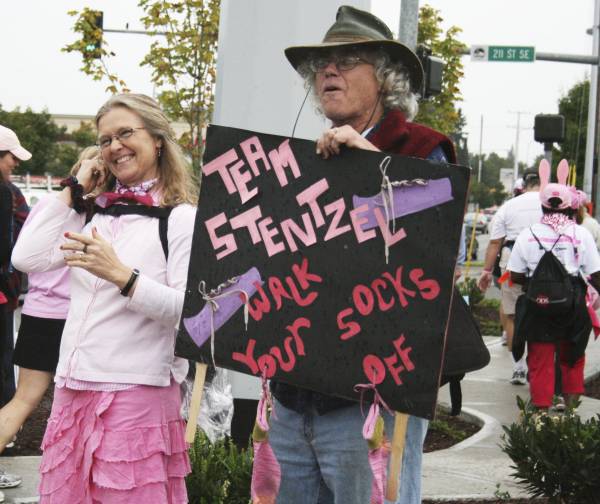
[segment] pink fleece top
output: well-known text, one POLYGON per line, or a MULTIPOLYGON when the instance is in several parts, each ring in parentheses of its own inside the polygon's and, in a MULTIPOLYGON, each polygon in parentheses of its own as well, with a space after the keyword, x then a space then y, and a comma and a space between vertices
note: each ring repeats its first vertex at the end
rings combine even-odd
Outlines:
POLYGON ((167 262, 160 242, 157 219, 139 215, 125 215, 118 217, 96 214, 90 223, 85 224, 83 216, 78 214, 60 200, 54 198, 36 216, 23 231, 13 251, 12 262, 19 270, 40 272, 53 270, 64 266, 63 252, 58 247, 65 242, 64 231, 73 231, 90 235, 92 226, 96 227, 100 236, 109 241, 121 262, 130 267, 140 269, 140 275, 132 297, 121 296, 117 286, 77 267, 71 270, 71 302, 63 335, 56 375, 61 378, 92 382, 168 386, 172 376, 178 383, 183 380, 187 372, 187 361, 174 356, 176 330, 183 306, 196 209, 189 205, 179 205, 170 213, 168 231, 169 257, 167 262))
MULTIPOLYGON (((36 317, 54 319, 66 319, 70 303, 69 272, 67 266, 56 270, 40 273, 33 272, 28 275, 28 290, 22 310, 23 314, 36 317)), ((37 214, 42 210, 55 195, 49 194, 41 199, 32 209, 24 225, 24 230, 34 217, 37 214)))

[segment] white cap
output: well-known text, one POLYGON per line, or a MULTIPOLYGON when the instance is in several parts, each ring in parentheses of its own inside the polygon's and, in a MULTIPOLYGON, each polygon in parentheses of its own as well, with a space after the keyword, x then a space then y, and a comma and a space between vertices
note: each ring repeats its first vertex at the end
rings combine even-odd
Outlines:
POLYGON ((15 156, 22 161, 26 161, 33 157, 31 153, 22 147, 16 134, 10 129, 6 127, 0 125, 0 151, 9 151, 15 156))

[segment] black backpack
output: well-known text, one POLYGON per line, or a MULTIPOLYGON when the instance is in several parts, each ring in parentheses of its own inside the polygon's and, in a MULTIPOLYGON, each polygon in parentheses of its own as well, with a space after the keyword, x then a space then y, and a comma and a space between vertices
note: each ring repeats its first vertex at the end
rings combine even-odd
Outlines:
MULTIPOLYGON (((105 208, 95 205, 93 208, 93 213, 97 213, 114 216, 129 215, 133 214, 138 215, 142 215, 159 219, 159 236, 166 260, 168 258, 169 252, 167 235, 168 231, 168 220, 173 207, 150 207, 142 205, 115 205, 105 208)), ((89 213, 86 218, 86 223, 91 221, 92 213, 89 213)))
POLYGON ((560 234, 550 249, 546 250, 530 227, 531 233, 544 253, 529 280, 525 293, 529 306, 539 314, 546 315, 562 315, 573 309, 574 301, 574 290, 571 278, 563 265, 552 252, 557 243, 563 235, 560 234))

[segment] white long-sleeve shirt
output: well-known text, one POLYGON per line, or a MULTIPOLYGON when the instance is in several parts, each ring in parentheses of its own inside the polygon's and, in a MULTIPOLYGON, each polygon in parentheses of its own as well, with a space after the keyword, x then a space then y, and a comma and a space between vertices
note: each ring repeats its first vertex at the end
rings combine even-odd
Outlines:
POLYGON ((168 233, 169 257, 167 262, 160 242, 157 219, 138 215, 125 215, 118 217, 96 214, 86 226, 83 215, 78 214, 60 200, 55 199, 34 218, 23 231, 13 252, 12 263, 23 272, 47 271, 64 266, 64 252, 58 248, 66 241, 63 233, 68 230, 91 235, 92 226, 96 227, 99 234, 111 244, 120 260, 126 265, 141 271, 133 297, 122 297, 117 286, 95 276, 80 268, 71 268, 71 303, 63 335, 57 372, 58 377, 95 382, 168 386, 171 374, 177 382, 182 382, 187 372, 187 361, 173 356, 176 330, 183 306, 196 209, 190 205, 181 205, 173 209, 169 218, 168 233))

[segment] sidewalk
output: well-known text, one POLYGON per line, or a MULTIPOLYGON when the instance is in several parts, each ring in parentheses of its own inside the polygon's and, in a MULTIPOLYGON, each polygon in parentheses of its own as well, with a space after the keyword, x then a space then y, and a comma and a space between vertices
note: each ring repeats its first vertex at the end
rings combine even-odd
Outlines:
MULTIPOLYGON (((529 399, 528 387, 512 385, 508 381, 512 372, 512 362, 506 347, 501 345, 500 338, 485 338, 486 342, 491 355, 491 362, 486 368, 470 374, 462 381, 463 399, 463 414, 477 418, 483 422, 483 427, 477 434, 446 450, 425 454, 423 470, 423 499, 445 500, 477 498, 493 500, 495 491, 509 492, 512 498, 522 498, 528 496, 511 476, 511 459, 498 447, 503 433, 502 425, 514 422, 518 414, 516 395, 529 399)), ((592 336, 587 348, 585 372, 586 378, 600 373, 600 340, 595 341, 592 336)), ((583 420, 600 413, 600 401, 584 397, 578 411, 583 420)), ((439 403, 450 404, 448 386, 440 390, 439 403)))
MULTIPOLYGON (((512 371, 511 359, 507 350, 496 337, 485 337, 491 356, 491 362, 486 368, 468 375, 462 382, 463 398, 463 414, 484 425, 477 434, 448 449, 426 454, 424 458, 423 477, 423 499, 449 500, 475 498, 492 500, 499 484, 499 491, 509 492, 512 498, 528 496, 511 477, 510 460, 499 448, 503 424, 510 424, 516 419, 518 412, 515 399, 517 394, 524 398, 529 398, 528 386, 514 386, 508 380, 512 371)), ((4 490, 7 504, 37 503, 38 468, 40 457, 2 457, 0 461, 0 467, 9 472, 17 473, 23 477, 23 484, 17 488, 4 490)), ((600 373, 600 341, 591 339, 586 352, 586 378, 600 373)), ((600 401, 585 397, 579 409, 582 418, 588 418, 600 412, 600 401)), ((439 403, 450 404, 447 386, 440 391, 439 403)))

